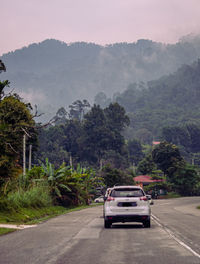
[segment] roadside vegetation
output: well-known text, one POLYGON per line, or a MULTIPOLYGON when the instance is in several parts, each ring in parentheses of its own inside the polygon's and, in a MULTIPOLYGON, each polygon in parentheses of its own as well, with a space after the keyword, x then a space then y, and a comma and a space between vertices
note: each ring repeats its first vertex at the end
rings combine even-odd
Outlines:
POLYGON ((2 235, 10 233, 16 231, 16 229, 8 228, 0 228, 0 235, 2 235))
MULTIPOLYGON (((175 197, 191 195, 200 195, 200 175, 198 167, 188 163, 179 151, 179 147, 171 142, 163 141, 157 145, 143 144, 137 139, 125 139, 124 131, 128 126, 130 121, 123 107, 117 103, 111 103, 103 109, 98 105, 90 106, 87 100, 77 100, 70 107, 69 113, 63 108, 59 109, 55 117, 46 125, 36 124, 35 119, 37 115, 37 108, 34 113, 30 104, 25 102, 16 94, 5 94, 5 90, 9 85, 9 81, 2 81, 0 85, 0 223, 32 223, 65 213, 74 208, 80 209, 89 206, 93 199, 104 193, 105 189, 115 185, 134 184, 134 177, 141 174, 150 176, 154 179, 161 180, 145 187, 146 192, 156 192, 161 189, 168 193, 166 197, 175 197), (28 155, 28 150, 24 152, 23 138, 27 139, 24 146, 32 146, 32 161, 28 170, 22 171, 24 154, 28 155)), ((191 142, 195 142, 195 135, 190 134, 191 142)), ((194 126, 190 126, 191 130, 195 134, 194 126)), ((23 165, 28 166, 28 158, 23 165)))

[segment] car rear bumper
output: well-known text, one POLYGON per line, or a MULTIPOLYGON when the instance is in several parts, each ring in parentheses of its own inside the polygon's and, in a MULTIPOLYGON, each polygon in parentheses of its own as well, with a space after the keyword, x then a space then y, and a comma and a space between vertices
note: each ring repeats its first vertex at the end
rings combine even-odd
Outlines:
POLYGON ((143 222, 149 220, 150 220, 150 215, 113 215, 109 216, 105 216, 105 220, 107 220, 113 223, 116 222, 143 222))

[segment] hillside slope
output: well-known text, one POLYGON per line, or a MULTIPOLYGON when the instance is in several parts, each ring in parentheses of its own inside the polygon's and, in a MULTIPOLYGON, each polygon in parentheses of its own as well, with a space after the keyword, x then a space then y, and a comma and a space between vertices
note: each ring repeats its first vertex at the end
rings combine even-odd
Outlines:
POLYGON ((66 107, 77 99, 88 99, 91 103, 97 93, 103 91, 107 96, 111 96, 115 93, 124 91, 130 83, 142 81, 147 81, 159 78, 166 74, 172 73, 185 63, 191 63, 200 56, 200 37, 192 39, 185 39, 173 45, 169 45, 158 43, 148 40, 139 40, 135 43, 121 43, 104 46, 84 42, 68 44, 52 39, 44 41, 38 44, 34 44, 4 55, 1 58, 7 67, 7 73, 2 74, 2 78, 10 80, 12 88, 23 97, 32 102, 37 104, 42 111, 51 113, 53 115, 58 108, 62 106, 66 107))
POLYGON ((173 125, 180 126, 189 123, 194 123, 200 126, 200 59, 191 65, 184 65, 173 74, 163 77, 157 80, 148 82, 147 87, 142 90, 136 85, 130 85, 128 89, 119 95, 115 100, 123 106, 124 106, 130 117, 132 130, 129 132, 129 136, 139 138, 145 141, 151 142, 153 139, 158 138, 163 127, 168 125, 173 126, 173 125))

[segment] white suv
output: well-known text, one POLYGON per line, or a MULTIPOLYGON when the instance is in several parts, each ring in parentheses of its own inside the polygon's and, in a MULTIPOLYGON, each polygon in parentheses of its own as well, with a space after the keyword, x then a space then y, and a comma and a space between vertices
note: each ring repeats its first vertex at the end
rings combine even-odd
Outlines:
POLYGON ((147 198, 142 188, 138 186, 117 186, 112 188, 110 194, 106 199, 104 206, 104 228, 111 228, 112 223, 119 222, 142 222, 144 227, 149 228, 151 224, 150 219, 151 211, 149 203, 147 198))

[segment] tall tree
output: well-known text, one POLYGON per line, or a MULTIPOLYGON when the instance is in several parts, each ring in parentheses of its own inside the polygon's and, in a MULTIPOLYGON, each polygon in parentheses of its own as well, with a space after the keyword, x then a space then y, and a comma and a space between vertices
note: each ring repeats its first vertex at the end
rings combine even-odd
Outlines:
POLYGON ((173 174, 176 170, 177 166, 180 166, 180 164, 184 164, 185 163, 183 159, 180 154, 178 147, 176 145, 166 142, 162 142, 154 148, 152 152, 152 156, 153 160, 157 165, 159 169, 161 169, 164 173, 164 174, 168 176, 169 178, 173 176, 173 174))
POLYGON ((122 132, 124 128, 130 124, 130 122, 129 118, 126 114, 124 107, 123 107, 117 103, 111 103, 108 107, 104 109, 104 112, 106 117, 108 121, 108 126, 116 131, 121 132, 122 132))
POLYGON ((9 82, 7 79, 6 81, 2 81, 2 83, 0 80, 0 102, 3 98, 5 93, 4 94, 4 89, 5 87, 9 87, 9 82))
POLYGON ((199 176, 195 167, 189 164, 185 164, 185 166, 177 166, 177 168, 174 174, 173 173, 173 178, 171 181, 175 190, 182 195, 194 195, 195 187, 198 182, 200 182, 200 176, 199 176))
POLYGON ((83 101, 79 100, 77 100, 74 102, 69 106, 70 110, 69 114, 72 119, 76 119, 80 121, 82 121, 83 118, 85 113, 86 109, 90 107, 90 106, 89 102, 85 99, 83 101))
POLYGON ((85 147, 84 148, 84 153, 85 158, 94 162, 100 162, 101 159, 105 151, 109 149, 111 134, 109 128, 108 130, 106 119, 103 110, 99 107, 101 106, 94 105, 90 111, 85 116, 84 122, 83 123, 83 127, 84 133, 82 139, 82 141, 85 147))
MULTIPOLYGON (((123 147, 125 143, 124 138, 121 134, 125 126, 129 124, 129 120, 125 112, 124 108, 119 105, 118 103, 114 103, 109 105, 108 107, 102 110, 99 105, 94 105, 90 111, 85 116, 83 125, 84 133, 84 139, 83 141, 85 146, 85 150, 88 154, 84 156, 92 160, 95 160, 99 162, 105 156, 108 158, 109 151, 113 150, 114 151, 120 154, 124 153, 123 147)), ((112 152, 110 152, 111 156, 114 157, 112 152)), ((115 158, 117 157, 115 154, 115 158)))
POLYGON ((54 124, 57 125, 58 125, 66 123, 66 122, 68 119, 68 115, 69 115, 67 111, 66 111, 64 107, 60 107, 62 108, 59 108, 57 112, 56 113, 56 114, 53 119, 54 120, 54 124))
POLYGON ((138 140, 134 139, 133 140, 129 140, 128 143, 129 160, 137 166, 139 162, 143 159, 144 155, 142 151, 142 146, 140 142, 138 140))
POLYGON ((30 104, 26 104, 22 102, 16 94, 15 96, 8 96, 3 99, 0 103, 0 177, 3 182, 7 179, 13 176, 15 168, 19 167, 20 160, 22 156, 22 145, 23 137, 24 133, 30 134, 35 138, 36 133, 35 128, 35 123, 32 116, 31 111, 30 104))
POLYGON ((63 146, 66 151, 73 157, 77 159, 79 161, 82 150, 80 146, 80 138, 82 134, 82 129, 83 131, 81 124, 78 120, 74 119, 76 120, 68 120, 68 121, 63 128, 64 135, 63 146))
POLYGON ((137 171, 145 175, 147 174, 151 174, 153 170, 157 169, 156 168, 156 165, 153 160, 152 157, 152 155, 151 154, 147 154, 139 163, 137 169, 137 171))

